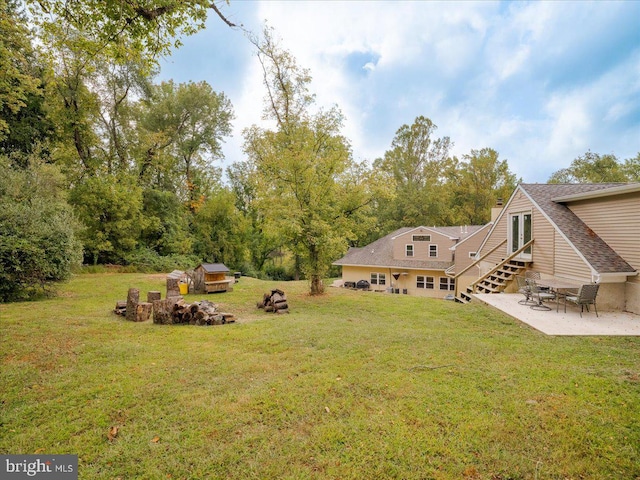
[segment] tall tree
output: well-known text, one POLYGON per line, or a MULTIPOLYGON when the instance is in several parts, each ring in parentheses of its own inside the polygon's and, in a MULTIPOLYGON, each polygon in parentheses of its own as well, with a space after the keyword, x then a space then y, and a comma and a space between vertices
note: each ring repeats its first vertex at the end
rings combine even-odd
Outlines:
POLYGON ((311 111, 314 99, 307 89, 311 80, 308 70, 299 67, 290 53, 280 48, 274 39, 272 30, 265 28, 263 40, 252 39, 263 71, 263 82, 267 90, 265 116, 275 122, 276 128, 271 130, 254 126, 244 132, 246 153, 255 169, 258 206, 267 220, 267 225, 287 241, 287 246, 299 257, 303 271, 310 281, 310 294, 321 294, 324 290, 322 280, 333 260, 346 249, 347 241, 353 237, 356 224, 356 213, 370 204, 371 199, 361 185, 343 182, 344 177, 353 165, 348 141, 340 134, 343 120, 342 114, 335 108, 315 113, 311 111))
POLYGON ((139 176, 151 179, 159 174, 164 176, 163 183, 167 184, 167 176, 172 172, 180 178, 172 182, 192 211, 196 211, 213 180, 210 176, 214 161, 222 158, 222 144, 224 137, 230 135, 233 110, 230 102, 224 94, 215 92, 206 81, 175 84, 172 80, 153 87, 151 97, 142 103, 138 124, 141 130, 139 176))
POLYGON ((385 230, 390 231, 401 226, 447 224, 450 220, 450 212, 447 207, 449 193, 446 184, 449 172, 453 165, 448 153, 453 144, 448 137, 433 138, 437 127, 431 120, 423 116, 418 116, 412 125, 403 125, 397 131, 390 148, 382 158, 374 161, 374 168, 379 169, 387 175, 389 181, 393 183, 395 190, 395 198, 380 203, 381 220, 385 226, 385 230))
POLYGON ((499 160, 499 154, 491 148, 484 148, 480 150, 472 150, 470 154, 464 155, 463 160, 458 166, 456 178, 451 186, 455 193, 452 207, 458 211, 458 219, 456 223, 476 225, 483 224, 489 221, 491 208, 499 198, 506 199, 516 187, 518 181, 515 175, 510 171, 506 160, 499 160))

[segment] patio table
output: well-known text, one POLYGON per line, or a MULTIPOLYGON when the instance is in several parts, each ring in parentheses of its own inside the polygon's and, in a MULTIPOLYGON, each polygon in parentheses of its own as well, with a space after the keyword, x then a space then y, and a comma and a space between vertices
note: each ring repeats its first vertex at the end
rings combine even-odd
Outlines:
POLYGON ((556 293, 556 310, 558 313, 559 309, 560 297, 564 298, 566 304, 566 295, 571 291, 579 289, 580 285, 571 282, 567 280, 556 278, 551 278, 549 279, 542 279, 537 282, 541 287, 547 287, 556 293))

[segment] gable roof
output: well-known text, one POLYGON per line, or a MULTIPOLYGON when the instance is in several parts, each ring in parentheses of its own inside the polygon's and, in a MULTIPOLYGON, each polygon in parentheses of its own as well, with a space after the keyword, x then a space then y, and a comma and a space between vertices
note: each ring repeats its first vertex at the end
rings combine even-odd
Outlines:
POLYGON ((567 207, 565 203, 556 199, 576 197, 582 197, 588 194, 596 194, 603 195, 608 188, 614 191, 628 184, 616 183, 604 183, 600 184, 520 184, 516 190, 520 189, 539 209, 559 232, 597 273, 614 273, 635 272, 634 268, 621 257, 578 217, 567 207))
POLYGON ((460 241, 472 235, 477 231, 484 227, 484 225, 469 225, 467 226, 460 226, 430 227, 423 226, 411 228, 406 227, 398 230, 396 232, 401 232, 396 234, 395 232, 391 235, 393 239, 399 236, 418 230, 425 230, 445 236, 452 240, 456 240, 460 241))
POLYGON ((204 263, 199 265, 204 269, 205 273, 218 273, 223 272, 227 273, 231 271, 223 264, 221 263, 207 264, 209 263, 204 263))
POLYGON ((456 227, 403 227, 379 239, 364 247, 356 248, 350 248, 344 257, 332 263, 334 265, 365 266, 372 266, 411 269, 444 270, 450 267, 454 263, 450 261, 440 261, 409 259, 396 259, 393 255, 393 242, 398 237, 420 228, 440 234, 454 240, 468 237, 484 226, 467 226, 466 230, 458 226, 456 227))

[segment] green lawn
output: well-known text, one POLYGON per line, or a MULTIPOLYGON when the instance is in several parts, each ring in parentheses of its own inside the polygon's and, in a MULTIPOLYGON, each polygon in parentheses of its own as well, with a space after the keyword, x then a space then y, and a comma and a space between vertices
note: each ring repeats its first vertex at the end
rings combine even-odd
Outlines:
POLYGON ((331 288, 323 297, 309 297, 306 282, 265 282, 243 277, 232 293, 187 297, 187 301, 208 298, 239 317, 237 324, 205 327, 131 323, 111 313, 117 299, 125 299, 128 288, 164 291, 163 277, 138 274, 84 274, 61 286, 59 297, 39 302, 0 305, 1 365, 0 453, 78 454, 80 478, 91 479, 267 479, 271 478, 408 479, 629 479, 640 478, 640 338, 548 337, 486 306, 331 288), (274 286, 284 289, 292 312, 287 315, 268 314, 254 306, 274 286))

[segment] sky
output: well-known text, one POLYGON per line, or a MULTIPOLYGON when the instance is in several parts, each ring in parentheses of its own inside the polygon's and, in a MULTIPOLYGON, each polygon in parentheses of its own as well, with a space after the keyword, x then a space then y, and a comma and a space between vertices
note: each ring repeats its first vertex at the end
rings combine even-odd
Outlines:
MULTIPOLYGON (((273 28, 282 48, 289 51, 313 78, 309 90, 316 95, 316 106, 326 108, 336 105, 346 117, 342 133, 350 140, 354 160, 370 162, 383 156, 401 125, 411 125, 418 116, 428 117, 438 127, 434 137, 449 137, 454 145, 450 153, 461 160, 473 150, 489 147, 494 149, 524 183, 545 183, 553 172, 569 166, 574 159, 589 151, 601 154, 614 154, 621 162, 640 153, 640 1, 539 1, 535 2, 443 1, 330 1, 233 0, 217 3, 227 19, 258 35, 266 25, 273 28)), ((161 61, 159 80, 208 82, 214 90, 225 93, 234 107, 233 136, 225 140, 223 167, 244 160, 242 130, 252 125, 265 125, 262 116, 266 92, 255 51, 242 29, 230 29, 212 12, 203 31, 182 39, 183 45, 161 61)))

